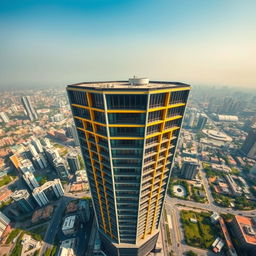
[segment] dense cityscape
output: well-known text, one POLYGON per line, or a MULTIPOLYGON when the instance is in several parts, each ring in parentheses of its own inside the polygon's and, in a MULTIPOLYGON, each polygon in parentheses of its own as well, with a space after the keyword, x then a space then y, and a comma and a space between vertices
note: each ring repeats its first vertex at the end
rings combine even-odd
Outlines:
MULTIPOLYGON (((1 200, 0 227, 1 244, 0 255, 59 255, 63 256, 96 255, 105 255, 104 245, 96 228, 101 218, 93 212, 97 199, 91 200, 92 184, 88 180, 88 159, 80 151, 81 137, 79 130, 79 115, 86 119, 86 112, 77 112, 75 105, 70 108, 68 96, 65 90, 44 89, 40 90, 5 91, 1 93, 0 160, 0 196, 1 200)), ((173 145, 177 145, 161 218, 159 235, 151 255, 254 255, 256 251, 256 123, 255 111, 256 97, 255 92, 234 91, 229 88, 192 86, 184 117, 182 128, 173 145)), ((173 122, 184 112, 185 106, 179 99, 171 104, 176 104, 171 114, 173 122)), ((134 119, 138 124, 142 121, 128 113, 124 120, 119 113, 118 122, 125 124, 134 119)), ((149 116, 148 122, 157 122, 159 115, 157 108, 149 116)), ((152 162, 153 146, 148 151, 148 160, 144 159, 145 165, 152 162)), ((96 98, 94 110, 101 108, 100 98, 96 98)), ((102 134, 97 124, 91 130, 102 134)), ((122 238, 125 242, 132 240, 132 235, 122 238)), ((124 184, 132 182, 132 177, 124 179, 124 184)), ((95 120, 101 121, 100 116, 94 111, 95 120)), ((153 134, 157 131, 152 128, 148 134, 153 134)), ((126 154, 132 154, 132 150, 125 150, 126 154)), ((118 149, 116 154, 121 154, 122 150, 118 149)), ((155 101, 155 105, 151 107, 161 106, 155 101)), ((168 147, 169 144, 163 144, 163 148, 168 147)), ((117 129, 117 134, 123 132, 117 129)), ((169 127, 175 127, 170 123, 169 127)))

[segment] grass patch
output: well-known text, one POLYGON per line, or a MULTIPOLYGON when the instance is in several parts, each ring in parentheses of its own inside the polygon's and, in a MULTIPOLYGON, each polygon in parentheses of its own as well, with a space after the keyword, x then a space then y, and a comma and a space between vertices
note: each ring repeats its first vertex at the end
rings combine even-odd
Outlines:
POLYGON ((16 238, 21 231, 22 230, 16 229, 15 229, 11 231, 6 240, 6 244, 10 244, 13 240, 15 238, 16 238))
POLYGON ((8 184, 12 181, 12 178, 8 175, 6 175, 0 178, 0 187, 4 186, 8 184))
POLYGON ((181 219, 184 231, 185 239, 187 244, 191 246, 200 247, 200 248, 209 249, 216 238, 218 236, 222 236, 220 228, 217 224, 213 226, 210 220, 210 217, 211 213, 201 213, 190 211, 181 210, 181 219), (197 219, 198 223, 193 223, 190 221, 190 217, 191 218, 197 219))
POLYGON ((10 255, 11 256, 20 256, 22 251, 22 247, 21 242, 23 236, 25 232, 22 232, 19 236, 16 242, 15 246, 12 251, 10 255))

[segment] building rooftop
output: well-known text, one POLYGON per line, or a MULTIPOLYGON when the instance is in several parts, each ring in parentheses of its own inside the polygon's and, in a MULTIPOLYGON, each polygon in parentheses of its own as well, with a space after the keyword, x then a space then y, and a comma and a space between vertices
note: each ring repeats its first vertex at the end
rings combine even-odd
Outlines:
POLYGON ((190 85, 184 83, 178 82, 155 81, 149 81, 149 79, 145 78, 139 78, 133 77, 135 78, 132 78, 127 81, 113 81, 91 82, 83 82, 70 85, 67 86, 70 88, 83 88, 99 90, 112 89, 110 90, 129 89, 147 90, 154 89, 164 89, 169 88, 186 87, 190 87, 190 85))
POLYGON ((10 196, 14 199, 12 200, 18 201, 22 199, 27 199, 29 196, 29 194, 27 190, 25 189, 21 189, 23 190, 17 190, 10 196))
POLYGON ((246 242, 251 244, 256 245, 256 239, 255 228, 254 223, 252 218, 242 216, 236 215, 238 216, 235 216, 237 222, 246 242))
POLYGON ((63 224, 62 229, 62 230, 66 230, 74 228, 76 217, 75 215, 67 217, 66 217, 63 224))

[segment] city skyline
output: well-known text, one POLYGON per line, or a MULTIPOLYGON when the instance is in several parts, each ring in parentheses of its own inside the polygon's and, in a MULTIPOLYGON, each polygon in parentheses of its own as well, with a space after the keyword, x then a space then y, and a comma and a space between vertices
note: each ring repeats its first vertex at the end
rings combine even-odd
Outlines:
POLYGON ((95 81, 109 80, 136 75, 141 77, 148 76, 153 80, 180 81, 194 85, 226 85, 236 87, 240 86, 253 88, 255 84, 254 68, 256 64, 255 51, 256 37, 253 32, 256 22, 254 12, 256 4, 254 1, 227 1, 223 2, 197 0, 193 1, 113 1, 57 1, 31 2, 17 1, 10 3, 1 3, 0 20, 2 36, 0 54, 0 89, 11 88, 63 86, 70 83, 82 81, 95 81))

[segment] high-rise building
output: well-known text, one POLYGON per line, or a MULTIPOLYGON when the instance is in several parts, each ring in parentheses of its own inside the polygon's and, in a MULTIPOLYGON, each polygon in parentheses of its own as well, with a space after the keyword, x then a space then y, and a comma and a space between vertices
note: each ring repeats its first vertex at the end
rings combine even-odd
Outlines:
POLYGON ((248 135, 245 141, 242 146, 241 150, 247 157, 256 159, 256 126, 252 127, 248 134, 248 135))
POLYGON ((0 213, 0 238, 1 238, 6 228, 9 224, 10 223, 10 219, 1 212, 0 213))
POLYGON ((197 174, 199 170, 198 167, 199 167, 198 160, 194 158, 189 157, 185 157, 184 160, 181 171, 181 176, 186 179, 190 180, 194 179, 197 174))
POLYGON ((193 109, 187 114, 189 115, 188 120, 188 126, 189 128, 193 128, 194 127, 195 117, 196 116, 194 110, 193 109))
POLYGON ((8 123, 9 121, 9 119, 6 113, 2 112, 0 112, 0 116, 2 120, 4 123, 8 123))
POLYGON ((29 143, 28 148, 32 156, 33 157, 37 157, 38 155, 38 153, 34 146, 31 144, 30 145, 29 143))
POLYGON ((66 130, 66 132, 67 136, 74 139, 75 146, 79 146, 79 141, 76 128, 72 123, 71 125, 67 125, 66 130))
POLYGON ((37 187, 39 187, 39 185, 36 179, 33 174, 34 173, 29 172, 25 172, 23 176, 23 178, 26 183, 31 190, 32 190, 37 187))
POLYGON ((35 148, 38 153, 43 153, 43 148, 41 143, 39 139, 33 136, 31 142, 31 143, 35 148))
POLYGON ((44 184, 41 186, 34 189, 32 194, 34 198, 40 206, 41 206, 45 205, 49 203, 49 201, 57 199, 64 195, 64 190, 60 181, 60 179, 54 179, 53 181, 49 181, 44 184))
POLYGON ((73 152, 70 152, 67 157, 67 161, 70 168, 70 172, 74 174, 76 171, 80 169, 80 165, 77 153, 73 152))
POLYGON ((53 166, 55 165, 53 163, 54 159, 55 159, 60 157, 58 151, 55 149, 51 147, 45 147, 44 150, 46 157, 49 163, 53 166))
POLYGON ((53 162, 54 164, 55 169, 57 172, 59 176, 59 177, 64 179, 68 178, 69 174, 67 165, 64 159, 60 157, 56 158, 55 158, 53 162))
POLYGON ((124 255, 143 256, 148 254, 155 246, 158 237, 161 214, 178 137, 189 92, 190 86, 182 83, 150 81, 146 79, 133 78, 128 81, 121 81, 82 83, 67 86, 67 90, 85 164, 89 181, 97 223, 104 251, 109 256, 124 255))
POLYGON ((21 189, 23 190, 16 190, 11 196, 14 201, 18 203, 19 207, 20 208, 22 212, 27 213, 33 211, 34 207, 35 208, 34 204, 31 199, 30 196, 30 195, 26 189, 21 189))
POLYGON ((27 173, 25 172, 29 172, 31 173, 35 172, 35 169, 32 163, 29 159, 24 159, 20 161, 19 166, 19 167, 23 174, 27 173))
POLYGON ((37 168, 42 169, 46 168, 47 166, 47 162, 44 156, 42 155, 44 154, 39 154, 35 157, 32 158, 33 162, 37 168))
POLYGON ((29 96, 23 96, 21 99, 23 106, 25 110, 26 114, 32 122, 33 121, 35 120, 38 119, 38 115, 31 103, 30 98, 29 96))
POLYGON ((207 116, 205 114, 201 114, 198 120, 197 127, 197 129, 202 130, 207 122, 207 116))

